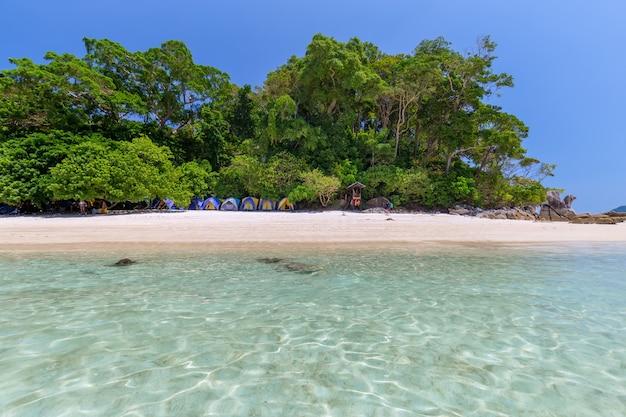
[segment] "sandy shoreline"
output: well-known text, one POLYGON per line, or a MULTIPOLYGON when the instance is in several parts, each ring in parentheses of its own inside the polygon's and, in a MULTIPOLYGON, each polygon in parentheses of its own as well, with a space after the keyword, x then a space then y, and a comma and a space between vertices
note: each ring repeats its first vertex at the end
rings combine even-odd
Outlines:
POLYGON ((607 225, 484 219, 443 214, 400 214, 343 212, 339 211, 319 212, 239 212, 188 211, 76 216, 0 216, 0 230, 4 243, 0 248, 0 253, 45 252, 147 252, 194 251, 272 247, 278 249, 337 247, 363 245, 369 247, 446 244, 538 244, 592 242, 626 242, 626 223, 607 225))

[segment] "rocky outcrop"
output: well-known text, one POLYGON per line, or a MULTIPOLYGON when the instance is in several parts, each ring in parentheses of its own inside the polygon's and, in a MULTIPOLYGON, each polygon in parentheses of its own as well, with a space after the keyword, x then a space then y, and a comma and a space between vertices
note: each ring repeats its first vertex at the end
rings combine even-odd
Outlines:
POLYGON ((377 197, 366 201, 365 206, 368 209, 376 208, 391 209, 392 205, 389 199, 388 199, 384 197, 377 197))
POLYGON ((539 217, 540 220, 556 221, 571 221, 577 218, 577 213, 571 208, 573 201, 577 198, 570 194, 566 196, 561 200, 559 191, 553 190, 549 190, 546 196, 547 201, 540 206, 539 217))
POLYGON ((457 205, 448 209, 448 213, 452 215, 470 216, 482 218, 510 220, 553 221, 560 221, 569 222, 575 224, 614 224, 626 222, 626 212, 617 212, 613 211, 600 214, 588 214, 590 213, 577 214, 572 207, 572 202, 577 199, 572 195, 566 195, 562 200, 558 191, 549 191, 546 196, 546 201, 539 208, 535 205, 526 205, 507 208, 491 209, 486 210, 479 208, 463 204, 457 205))
POLYGON ((575 224, 616 224, 626 221, 626 213, 612 212, 597 214, 590 214, 588 213, 578 214, 573 210, 571 206, 576 197, 568 195, 561 200, 559 193, 551 189, 546 196, 546 202, 541 205, 539 216, 539 220, 550 221, 566 221, 575 224))
POLYGON ((495 219, 524 220, 537 220, 536 206, 522 206, 520 207, 504 208, 484 211, 476 215, 476 217, 495 219))
POLYGON ((537 220, 536 206, 528 205, 516 207, 495 209, 485 210, 466 205, 458 205, 448 210, 449 214, 471 216, 482 218, 497 219, 522 220, 537 220))
POLYGON ((577 215, 576 217, 570 220, 571 223, 578 224, 615 224, 620 223, 626 221, 626 213, 616 212, 606 212, 608 213, 596 214, 592 214, 586 213, 577 215))

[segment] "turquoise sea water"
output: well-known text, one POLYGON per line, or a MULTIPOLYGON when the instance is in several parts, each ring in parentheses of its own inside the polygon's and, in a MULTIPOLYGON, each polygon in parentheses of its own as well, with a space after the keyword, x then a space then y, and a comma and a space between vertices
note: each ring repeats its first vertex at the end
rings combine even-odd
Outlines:
POLYGON ((0 416, 562 416, 626 416, 626 245, 573 245, 548 248, 518 247, 463 247, 288 253, 257 251, 138 257, 136 264, 126 267, 109 266, 118 259, 90 255, 0 256, 0 416))

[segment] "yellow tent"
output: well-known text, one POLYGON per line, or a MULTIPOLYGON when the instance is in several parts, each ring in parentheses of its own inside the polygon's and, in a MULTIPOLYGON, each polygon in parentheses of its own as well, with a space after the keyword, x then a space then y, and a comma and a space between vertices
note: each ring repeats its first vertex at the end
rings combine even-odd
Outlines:
POLYGON ((241 202, 239 209, 241 211, 256 211, 258 206, 259 199, 254 197, 245 197, 241 202))
POLYGON ((270 199, 265 198, 261 200, 259 204, 258 210, 267 211, 271 211, 275 209, 275 205, 274 201, 270 199))
POLYGON ((277 205, 277 206, 276 210, 289 211, 293 211, 293 205, 289 202, 288 198, 285 198, 281 199, 277 205))

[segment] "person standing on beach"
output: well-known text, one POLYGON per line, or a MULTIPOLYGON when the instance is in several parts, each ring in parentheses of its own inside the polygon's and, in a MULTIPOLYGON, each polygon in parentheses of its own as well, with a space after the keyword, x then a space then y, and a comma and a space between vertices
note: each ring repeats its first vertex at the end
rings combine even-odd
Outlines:
POLYGON ((80 200, 79 203, 80 214, 86 214, 86 205, 87 205, 85 201, 84 200, 80 200))

